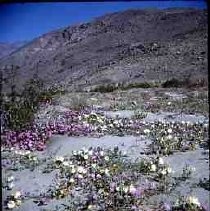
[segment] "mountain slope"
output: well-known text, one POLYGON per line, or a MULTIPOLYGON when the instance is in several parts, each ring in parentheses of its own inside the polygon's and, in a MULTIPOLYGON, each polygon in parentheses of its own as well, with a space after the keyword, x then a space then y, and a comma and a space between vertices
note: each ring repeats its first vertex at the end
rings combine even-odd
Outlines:
POLYGON ((20 89, 26 81, 33 77, 37 77, 44 80, 46 86, 51 86, 56 84, 62 84, 66 86, 70 89, 76 86, 85 87, 103 83, 157 80, 162 80, 174 76, 183 77, 191 75, 207 75, 207 10, 185 9, 168 9, 166 10, 129 10, 122 12, 110 14, 104 16, 96 19, 92 22, 69 27, 48 33, 32 41, 18 51, 0 61, 0 66, 3 71, 4 82, 3 89, 8 90, 11 85, 11 74, 15 75, 16 86, 20 89))
POLYGON ((6 56, 7 56, 18 49, 19 48, 23 46, 25 43, 26 45, 26 41, 19 41, 21 42, 8 43, 0 42, 0 59, 1 59, 6 56))

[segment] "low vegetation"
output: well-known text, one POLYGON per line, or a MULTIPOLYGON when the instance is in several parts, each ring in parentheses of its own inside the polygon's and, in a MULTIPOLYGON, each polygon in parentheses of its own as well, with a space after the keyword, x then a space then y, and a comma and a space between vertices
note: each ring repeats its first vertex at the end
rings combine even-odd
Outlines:
POLYGON ((91 92, 102 92, 100 93, 112 92, 116 90, 126 90, 134 88, 150 88, 159 87, 159 84, 156 82, 142 82, 140 83, 132 83, 126 84, 128 83, 123 84, 125 83, 108 84, 104 85, 100 85, 92 89, 91 92))
POLYGON ((99 92, 103 93, 112 92, 116 90, 126 90, 134 88, 156 88, 160 87, 165 88, 182 88, 180 87, 188 88, 203 87, 207 87, 208 85, 208 83, 206 79, 202 78, 198 78, 194 79, 189 77, 188 78, 181 80, 176 78, 172 78, 165 81, 155 81, 127 83, 121 83, 109 84, 105 84, 99 85, 89 91, 92 92, 99 92))
POLYGON ((12 92, 7 95, 1 95, 1 99, 2 103, 1 107, 2 117, 2 121, 5 127, 16 131, 19 131, 25 128, 28 128, 33 121, 34 117, 34 113, 38 110, 40 103, 50 103, 54 96, 56 95, 65 93, 65 91, 61 90, 53 89, 53 88, 46 90, 43 86, 43 82, 40 80, 31 79, 33 80, 29 80, 21 94, 16 93, 15 86, 14 86, 11 91, 12 92))

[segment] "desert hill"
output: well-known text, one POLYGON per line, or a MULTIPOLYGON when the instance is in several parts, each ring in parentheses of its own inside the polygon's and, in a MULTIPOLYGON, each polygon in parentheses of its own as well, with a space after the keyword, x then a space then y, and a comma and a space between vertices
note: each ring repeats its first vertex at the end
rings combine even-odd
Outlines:
POLYGON ((44 80, 46 86, 62 85, 70 89, 91 87, 96 85, 122 82, 124 83, 165 80, 174 77, 182 78, 189 77, 201 77, 206 78, 208 73, 207 68, 207 10, 175 8, 177 9, 151 10, 129 10, 105 15, 87 23, 71 26, 47 33, 37 38, 8 56, 0 60, 0 65, 3 75, 3 91, 9 90, 11 83, 18 82, 16 85, 20 90, 26 82, 32 78, 38 78, 44 80), (13 82, 11 80, 14 75, 13 82))

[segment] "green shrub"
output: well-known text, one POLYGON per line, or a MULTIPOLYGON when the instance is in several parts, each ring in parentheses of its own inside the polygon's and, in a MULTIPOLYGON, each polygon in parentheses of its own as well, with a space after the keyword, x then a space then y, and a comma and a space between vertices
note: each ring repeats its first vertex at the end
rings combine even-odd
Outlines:
POLYGON ((164 82, 163 84, 162 82, 162 86, 163 88, 178 87, 183 87, 190 88, 199 87, 203 87, 208 86, 208 79, 198 76, 190 77, 188 75, 188 77, 182 80, 179 80, 175 78, 173 78, 164 82))
POLYGON ((92 90, 90 91, 93 92, 102 92, 100 93, 112 92, 118 89, 118 86, 117 86, 113 84, 109 84, 107 85, 102 85, 98 86, 92 90))
POLYGON ((151 88, 151 84, 147 83, 149 82, 145 82, 143 83, 133 83, 126 85, 128 86, 123 87, 123 89, 139 88, 151 88))
POLYGON ((162 82, 162 87, 165 88, 175 87, 179 87, 183 85, 184 82, 183 81, 179 81, 178 79, 173 78, 169 80, 168 80, 163 83, 162 82))
POLYGON ((35 109, 32 104, 31 104, 26 101, 25 101, 21 103, 22 104, 8 102, 4 104, 4 109, 7 113, 8 114, 8 118, 7 120, 8 124, 7 127, 14 130, 20 130, 23 128, 27 127, 33 119, 33 116, 35 109))
POLYGON ((127 85, 122 86, 121 89, 125 90, 133 88, 151 88, 158 87, 160 86, 158 82, 143 82, 141 83, 131 83, 127 85))
POLYGON ((34 118, 34 113, 37 111, 38 107, 40 101, 46 101, 44 102, 51 100, 53 95, 58 92, 54 91, 44 91, 43 84, 42 80, 38 80, 32 79, 27 82, 21 94, 17 93, 14 88, 13 88, 11 93, 6 96, 2 96, 2 111, 6 112, 7 116, 8 117, 6 121, 7 123, 7 127, 13 130, 17 131, 27 127, 30 125, 34 118))
POLYGON ((112 92, 119 89, 124 90, 126 90, 134 88, 147 88, 158 87, 160 86, 159 83, 155 82, 143 82, 141 83, 133 83, 125 84, 121 83, 115 84, 110 84, 97 86, 97 87, 91 90, 91 92, 99 92, 103 93, 108 92, 112 92))

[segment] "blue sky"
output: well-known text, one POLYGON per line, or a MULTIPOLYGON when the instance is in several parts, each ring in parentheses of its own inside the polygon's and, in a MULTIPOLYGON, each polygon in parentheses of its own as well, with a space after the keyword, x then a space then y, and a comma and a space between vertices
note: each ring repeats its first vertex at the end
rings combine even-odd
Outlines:
POLYGON ((82 2, 78 3, 74 2, 70 3, 44 3, 0 4, 0 42, 10 42, 30 40, 41 35, 50 31, 74 24, 91 21, 91 20, 104 14, 128 9, 145 8, 158 8, 181 7, 187 7, 206 8, 206 1, 149 1, 127 2, 82 2))

